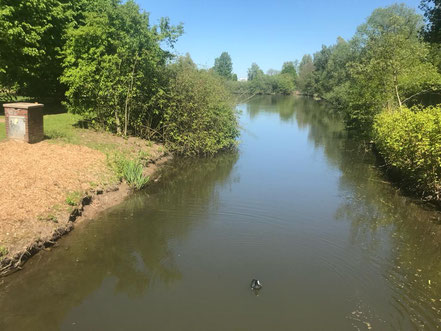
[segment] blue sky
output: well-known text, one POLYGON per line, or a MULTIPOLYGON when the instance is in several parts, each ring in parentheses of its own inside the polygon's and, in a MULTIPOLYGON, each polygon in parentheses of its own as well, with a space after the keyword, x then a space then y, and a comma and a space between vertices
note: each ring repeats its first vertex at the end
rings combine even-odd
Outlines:
MULTIPOLYGON (((356 0, 276 1, 242 1, 238 0, 212 1, 175 1, 163 0, 159 1, 137 0, 142 9, 150 12, 152 23, 156 23, 160 17, 168 16, 173 24, 184 23, 185 32, 176 45, 177 54, 190 53, 193 59, 200 67, 208 68, 213 66, 215 58, 225 50, 232 56, 233 70, 240 77, 246 77, 247 70, 252 62, 256 62, 265 72, 270 68, 279 70, 285 61, 300 59, 306 53, 313 53, 321 48, 322 44, 333 44, 338 36, 348 39, 352 37, 356 29, 375 8, 387 6, 398 1, 385 0, 356 0)), ((399 1, 417 9, 420 0, 399 1)))

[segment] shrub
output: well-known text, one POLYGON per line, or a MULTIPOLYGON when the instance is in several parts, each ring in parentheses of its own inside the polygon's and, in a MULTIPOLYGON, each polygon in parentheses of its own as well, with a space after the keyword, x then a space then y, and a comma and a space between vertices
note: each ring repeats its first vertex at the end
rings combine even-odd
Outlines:
POLYGON ((168 90, 161 103, 164 110, 163 129, 163 137, 169 150, 178 154, 187 155, 212 155, 222 150, 231 148, 236 145, 236 138, 239 134, 236 116, 229 92, 221 79, 209 72, 202 70, 198 70, 192 66, 179 62, 171 68, 172 74, 168 90))
POLYGON ((404 107, 393 111, 384 111, 376 116, 374 122, 374 139, 377 149, 384 158, 387 164, 396 169, 403 175, 402 177, 409 180, 407 184, 409 188, 418 191, 425 196, 431 196, 440 199, 441 189, 440 181, 441 177, 441 104, 436 107, 429 107, 421 110, 416 108, 409 109, 404 107))

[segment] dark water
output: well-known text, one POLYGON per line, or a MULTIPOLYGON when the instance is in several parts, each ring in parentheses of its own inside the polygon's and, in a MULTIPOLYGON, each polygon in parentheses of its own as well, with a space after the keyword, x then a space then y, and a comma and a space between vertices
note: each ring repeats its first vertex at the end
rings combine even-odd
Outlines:
POLYGON ((212 160, 196 160, 180 161, 164 169, 161 181, 85 225, 79 226, 50 252, 42 252, 27 263, 24 270, 5 279, 0 287, 0 330, 355 330, 432 330, 441 326, 441 272, 439 227, 441 214, 423 207, 404 197, 382 178, 371 153, 357 142, 346 137, 341 122, 327 112, 326 108, 311 100, 292 97, 259 97, 240 107, 243 111, 241 123, 244 128, 239 152, 220 156, 212 160), (259 278, 264 286, 257 297, 248 286, 253 277, 259 278))

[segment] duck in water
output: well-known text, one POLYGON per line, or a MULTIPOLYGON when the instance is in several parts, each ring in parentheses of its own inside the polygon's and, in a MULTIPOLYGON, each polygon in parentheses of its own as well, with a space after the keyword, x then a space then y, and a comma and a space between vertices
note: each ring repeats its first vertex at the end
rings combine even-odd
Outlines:
POLYGON ((251 288, 253 291, 257 291, 261 289, 262 287, 262 285, 259 280, 255 279, 254 278, 251 282, 251 288))

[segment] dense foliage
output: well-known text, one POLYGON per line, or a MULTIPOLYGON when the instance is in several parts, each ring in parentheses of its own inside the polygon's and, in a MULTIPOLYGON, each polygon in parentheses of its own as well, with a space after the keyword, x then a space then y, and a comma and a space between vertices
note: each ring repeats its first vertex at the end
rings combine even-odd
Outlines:
POLYGON ((338 37, 336 45, 326 46, 312 56, 306 54, 300 63, 297 86, 302 93, 321 97, 330 103, 343 114, 348 128, 371 138, 388 165, 397 171, 406 187, 427 196, 440 198, 441 152, 440 108, 430 106, 441 101, 439 97, 441 93, 441 48, 439 43, 440 11, 440 4, 438 0, 423 0, 421 8, 425 10, 426 26, 422 16, 402 4, 376 9, 358 29, 353 38, 348 41, 338 37))
POLYGON ((0 0, 0 87, 2 96, 17 93, 30 96, 50 96, 58 95, 63 92, 58 80, 62 70, 59 50, 63 45, 63 35, 65 27, 73 20, 73 11, 76 2, 57 0, 0 0))
POLYGON ((111 1, 101 1, 100 10, 92 9, 84 13, 84 18, 67 30, 66 35, 67 41, 62 51, 64 71, 60 81, 67 85, 66 97, 68 110, 82 115, 87 119, 108 129, 127 135, 128 131, 138 134, 146 124, 158 121, 149 103, 154 94, 160 93, 165 83, 163 69, 171 54, 160 48, 160 42, 166 40, 171 46, 181 33, 181 26, 171 27, 167 19, 162 19, 160 26, 150 26, 148 14, 141 11, 133 1, 128 1, 123 4, 111 1))
MULTIPOLYGON (((20 1, 0 0, 0 91, 5 98, 10 99, 12 95, 41 98, 47 96, 63 101, 69 112, 79 114, 91 125, 126 136, 133 135, 162 139, 175 152, 188 155, 209 154, 234 146, 238 133, 235 112, 229 102, 230 98, 225 87, 226 80, 234 80, 231 57, 225 51, 215 62, 215 67, 209 71, 199 71, 188 54, 173 65, 174 56, 171 52, 177 39, 184 32, 181 25, 173 26, 167 18, 161 18, 157 25, 151 25, 149 14, 141 10, 134 0, 26 0, 20 1)), ((142 177, 134 175, 139 173, 139 166, 133 165, 127 168, 130 174, 142 181, 142 177)))
POLYGON ((441 199, 441 107, 429 107, 422 110, 416 108, 410 109, 403 107, 393 111, 386 111, 379 114, 375 117, 374 127, 374 137, 378 151, 382 154, 388 165, 400 171, 405 182, 406 186, 416 190, 424 196, 441 199))
POLYGON ((236 146, 236 138, 239 134, 236 116, 229 93, 221 78, 204 70, 199 70, 185 61, 181 60, 171 67, 172 76, 168 90, 161 99, 161 104, 164 110, 163 129, 164 138, 171 150, 179 154, 192 155, 202 154, 211 155, 223 150, 236 146))
POLYGON ((354 37, 349 41, 338 38, 337 43, 329 47, 323 46, 322 50, 314 54, 313 58, 305 56, 303 60, 306 72, 298 83, 299 90, 307 94, 315 94, 327 100, 344 113, 348 127, 368 133, 372 125, 374 116, 383 110, 417 103, 422 96, 441 90, 441 77, 430 56, 431 47, 419 37, 423 26, 423 18, 413 10, 403 5, 393 5, 389 7, 376 9, 364 24, 360 25, 354 37))
POLYGON ((427 21, 427 25, 424 29, 424 36, 428 42, 441 43, 441 0, 422 0, 420 8, 424 11, 424 15, 427 21))

